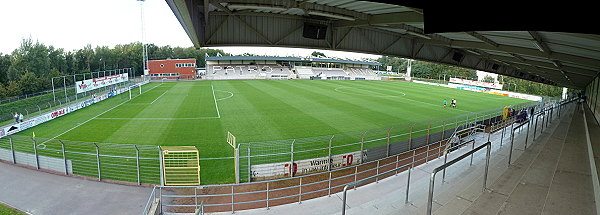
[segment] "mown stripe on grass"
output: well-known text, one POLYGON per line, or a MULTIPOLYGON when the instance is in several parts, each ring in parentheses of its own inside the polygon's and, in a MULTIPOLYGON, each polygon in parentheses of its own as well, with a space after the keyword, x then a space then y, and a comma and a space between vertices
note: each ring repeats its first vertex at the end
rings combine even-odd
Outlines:
POLYGON ((273 119, 258 110, 264 107, 260 105, 261 99, 256 90, 239 81, 230 81, 226 82, 220 81, 215 81, 214 84, 215 89, 226 90, 238 95, 235 99, 231 99, 220 101, 221 106, 220 106, 223 117, 218 120, 226 130, 231 132, 238 137, 237 141, 240 143, 254 141, 278 139, 282 139, 286 137, 277 126, 273 119), (255 104, 257 102, 260 104, 255 104))
MULTIPOLYGON (((387 126, 402 125, 417 121, 425 120, 440 114, 441 113, 432 113, 435 115, 423 115, 423 109, 427 109, 429 108, 422 105, 408 103, 406 100, 401 100, 395 97, 378 97, 358 96, 354 96, 334 91, 335 87, 344 86, 350 86, 348 85, 341 85, 334 82, 320 81, 314 84, 325 86, 323 87, 328 89, 322 91, 326 94, 329 94, 334 97, 346 98, 347 101, 372 111, 381 112, 394 116, 396 118, 391 120, 383 115, 376 115, 374 118, 382 121, 382 127, 387 126)), ((305 86, 309 89, 309 84, 305 86)))
POLYGON ((290 94, 301 95, 304 99, 303 101, 305 106, 308 106, 307 111, 309 110, 318 114, 320 119, 341 131, 355 131, 359 128, 363 128, 368 127, 373 128, 377 128, 381 126, 381 119, 398 118, 384 111, 370 109, 350 102, 350 100, 355 100, 351 96, 347 97, 342 97, 334 96, 327 92, 328 90, 324 88, 315 86, 307 87, 296 82, 272 82, 270 83, 279 85, 279 89, 288 91, 290 94))
POLYGON ((261 100, 265 101, 267 106, 272 106, 269 111, 262 111, 265 115, 269 115, 277 124, 279 128, 291 138, 298 138, 307 137, 305 130, 310 128, 314 131, 310 136, 318 136, 330 134, 341 133, 339 130, 323 122, 319 119, 307 113, 295 106, 286 103, 286 100, 292 99, 296 99, 298 98, 282 96, 281 92, 264 89, 269 84, 266 82, 249 82, 248 85, 253 88, 259 91, 262 96, 261 100))

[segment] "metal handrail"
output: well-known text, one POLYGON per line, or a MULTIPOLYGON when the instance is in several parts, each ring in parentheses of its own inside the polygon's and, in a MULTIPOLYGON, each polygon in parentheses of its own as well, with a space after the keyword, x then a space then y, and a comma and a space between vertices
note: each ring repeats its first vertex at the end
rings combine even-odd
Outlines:
POLYGON ((486 163, 484 176, 483 183, 482 192, 485 191, 486 187, 489 164, 491 149, 491 141, 484 144, 474 149, 473 149, 457 158, 454 159, 449 162, 442 165, 434 169, 431 175, 429 189, 428 201, 427 206, 427 214, 430 215, 432 214, 432 207, 434 187, 435 181, 435 177, 438 172, 445 169, 450 166, 482 149, 487 147, 486 154, 486 163))
MULTIPOLYGON (((308 186, 314 184, 323 183, 336 180, 340 178, 349 177, 371 171, 376 168, 379 169, 383 167, 396 164, 421 155, 433 152, 426 157, 414 160, 409 165, 413 165, 423 161, 427 162, 430 157, 437 155, 437 159, 443 157, 436 151, 444 149, 445 151, 450 143, 442 144, 429 149, 429 150, 417 154, 416 151, 450 139, 451 138, 446 138, 427 145, 421 146, 410 151, 409 151, 394 155, 395 156, 399 156, 408 153, 413 152, 413 156, 394 162, 378 166, 372 169, 369 169, 342 176, 306 184, 302 184, 294 186, 268 190, 235 193, 239 195, 247 194, 271 192, 279 190, 292 189, 302 186, 308 186)), ((266 202, 279 199, 282 199, 304 195, 338 188, 345 185, 337 185, 313 191, 309 193, 294 194, 282 197, 251 201, 215 204, 205 204, 202 206, 213 206, 234 205, 258 202, 266 202)), ((163 197, 207 197, 228 196, 232 194, 215 194, 211 195, 163 195, 163 197)), ((405 166, 395 168, 392 170, 370 177, 371 179, 375 179, 407 167, 405 166)), ((274 179, 274 180, 255 182, 244 183, 244 184, 267 183, 285 180, 290 180, 288 179, 274 179)), ((161 206, 174 207, 183 207, 198 206, 196 205, 163 205, 161 206)), ((379 162, 385 159, 390 159, 387 157, 372 161, 363 163, 363 165, 379 162)), ((345 168, 335 169, 339 171, 352 168, 356 168, 356 166, 343 167, 345 168)), ((160 188, 165 187, 199 187, 197 186, 160 186, 160 188)), ((321 172, 302 176, 301 178, 320 174, 324 174, 321 172)), ((203 185, 202 187, 219 187, 224 185, 203 185)), ((476 129, 482 125, 475 125, 470 129, 475 130, 479 130, 481 129, 476 129)), ((467 144, 462 144, 449 148, 451 149, 464 146, 467 144)), ((234 185, 226 185, 229 186, 236 186, 234 185)), ((473 142, 471 141, 465 143, 473 142)))
MULTIPOLYGON (((372 176, 353 182, 349 183, 344 186, 343 192, 342 203, 343 201, 342 208, 342 215, 346 214, 345 213, 345 208, 347 196, 347 191, 349 187, 354 187, 358 186, 367 182, 389 174, 408 167, 411 167, 417 161, 414 161, 410 163, 387 171, 376 175, 372 176)), ((472 142, 474 143, 475 140, 470 140, 464 143, 444 149, 445 152, 447 152, 455 148, 459 148, 463 146, 467 143, 472 142)), ((410 182, 410 170, 409 173, 409 179, 408 179, 410 182)), ((452 143, 447 143, 444 145, 449 145, 452 143)), ((445 158, 446 158, 447 153, 445 153, 445 158)), ((439 159, 442 156, 438 156, 439 159)), ((441 145, 440 148, 442 147, 441 145)))
MULTIPOLYGON (((366 172, 392 165, 396 165, 401 162, 427 154, 427 156, 422 158, 417 159, 409 164, 408 165, 413 165, 425 161, 425 162, 432 157, 442 158, 439 149, 445 146, 449 143, 432 146, 442 141, 446 141, 450 138, 444 138, 444 139, 425 145, 419 147, 412 150, 376 160, 363 163, 361 165, 371 164, 395 156, 400 156, 409 153, 413 153, 412 157, 405 158, 401 160, 380 165, 370 169, 359 171, 357 170, 353 173, 337 177, 331 177, 322 181, 304 184, 302 182, 302 178, 316 175, 325 174, 322 172, 304 175, 305 176, 296 177, 296 179, 300 179, 300 185, 269 190, 270 189, 259 191, 225 194, 205 195, 194 195, 194 197, 225 196, 232 195, 240 195, 244 194, 272 192, 278 190, 302 188, 304 186, 308 186, 312 184, 325 183, 343 178, 351 177, 366 172), (428 150, 417 154, 415 150, 421 150, 424 148, 429 148, 428 150)), ((282 197, 251 201, 252 202, 267 202, 278 199, 299 197, 299 202, 301 202, 301 197, 307 193, 300 191, 300 193, 282 197)), ((369 177, 372 180, 397 171, 404 168, 408 168, 406 164, 402 166, 397 166, 393 169, 377 175, 369 177)), ((505 129, 507 125, 511 125, 514 119, 514 116, 512 117, 494 122, 496 124, 503 124, 505 129), (510 122, 508 123, 500 123, 502 122, 510 122)), ((233 203, 213 204, 202 204, 205 206, 232 205, 232 210, 234 205, 244 204, 249 202, 231 202, 233 203)), ((277 179, 265 181, 244 183, 244 184, 267 183, 285 180, 289 180, 291 178, 287 178, 283 179, 277 179)), ((326 190, 330 190, 338 188, 345 185, 340 185, 334 186, 330 185, 330 187, 310 192, 312 193, 321 192, 326 190)), ((355 165, 334 170, 339 171, 359 167, 355 165)), ((222 187, 223 185, 205 185, 200 187, 222 187)), ((162 205, 165 206, 174 206, 189 207, 195 205, 162 205)), ((475 123, 471 126, 477 127, 481 127, 481 123, 475 123)), ((226 186, 235 186, 237 185, 224 185, 226 186)), ((465 146, 465 144, 461 144, 460 146, 465 146)), ((197 186, 188 186, 191 187, 199 187, 197 186)), ((474 129, 478 131, 482 129, 474 129)), ((408 171, 410 172, 410 167, 408 171)))
POLYGON ((154 186, 149 196, 148 201, 145 207, 143 213, 142 211, 142 215, 148 215, 149 210, 151 206, 151 202, 155 202, 153 201, 155 197, 155 191, 157 186, 154 186))

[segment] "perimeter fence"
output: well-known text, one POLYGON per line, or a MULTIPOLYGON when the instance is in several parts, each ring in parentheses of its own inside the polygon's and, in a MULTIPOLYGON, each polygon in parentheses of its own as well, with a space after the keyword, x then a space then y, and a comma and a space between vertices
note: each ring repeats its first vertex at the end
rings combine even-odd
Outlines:
MULTIPOLYGON (((284 177, 292 177, 298 175, 306 174, 320 170, 325 170, 375 160, 392 155, 404 152, 449 138, 456 130, 460 130, 475 124, 491 125, 502 120, 505 111, 505 107, 470 113, 457 116, 425 122, 412 123, 385 128, 316 137, 271 141, 240 143, 238 147, 237 157, 239 166, 239 182, 245 182, 284 177)), ((515 115, 523 114, 530 115, 532 110, 538 110, 555 103, 528 102, 511 106, 515 115)))
MULTIPOLYGON (((503 108, 489 110, 426 122, 409 124, 387 128, 317 137, 262 142, 240 143, 238 147, 238 176, 241 182, 246 182, 285 177, 291 177, 340 168, 360 163, 364 163, 423 147, 448 139, 455 131, 477 124, 489 125, 502 121, 503 108)), ((160 150, 158 146, 89 142, 11 135, 0 140, 0 159, 17 164, 27 165, 35 168, 88 177, 100 180, 109 180, 147 184, 160 184, 160 150)), ((203 172, 214 172, 225 164, 233 163, 235 157, 218 157, 214 158, 202 157, 200 160, 203 172)), ((542 108, 551 104, 531 102, 512 106, 514 110, 527 110, 531 107, 542 108)))
MULTIPOLYGON (((466 135, 461 137, 457 146, 454 143, 452 134, 440 140, 427 143, 428 137, 413 137, 414 143, 421 141, 425 143, 419 146, 415 145, 409 150, 394 154, 393 150, 389 156, 371 160, 369 155, 362 164, 348 165, 326 171, 315 172, 302 175, 288 175, 282 178, 255 181, 237 184, 202 185, 198 186, 156 186, 150 196, 143 214, 149 213, 152 204, 156 205, 156 210, 160 213, 166 212, 175 213, 194 213, 199 214, 229 211, 233 213, 240 210, 264 208, 293 203, 301 203, 307 200, 342 192, 348 183, 367 180, 375 182, 408 170, 408 177, 405 201, 409 202, 410 173, 412 168, 428 162, 438 158, 443 158, 454 150, 464 146, 474 146, 490 141, 493 132, 498 137, 502 132, 499 145, 505 140, 505 144, 511 144, 515 131, 524 132, 526 126, 528 136, 530 127, 534 130, 548 128, 549 122, 560 118, 562 113, 573 100, 568 100, 553 104, 534 104, 530 106, 525 105, 521 107, 530 110, 532 106, 534 111, 524 119, 518 114, 503 118, 498 115, 492 115, 491 119, 483 117, 465 121, 467 125, 453 123, 456 127, 467 131, 466 135), (487 133, 483 136, 475 137, 472 132, 487 133)), ((300 151, 274 152, 265 149, 273 156, 282 155, 291 155, 300 151)), ((301 142, 287 141, 288 147, 301 142)), ((392 148, 388 143, 378 147, 387 148, 392 148)), ((315 138, 322 141, 331 141, 326 138, 315 138)), ((253 156, 253 161, 265 156, 253 156)), ((532 131, 534 138, 537 133, 532 131)), ((458 117, 458 123, 463 118, 458 117)), ((272 141, 268 146, 274 146, 272 141)), ((364 183, 356 186, 362 186, 368 183, 364 183)), ((459 131, 454 134, 463 132, 459 131)))
MULTIPOLYGON (((426 122, 408 124, 386 128, 316 137, 274 141, 243 143, 238 144, 237 156, 231 157, 200 158, 203 172, 216 172, 225 164, 234 163, 234 159, 238 159, 237 175, 240 182, 245 182, 303 175, 321 171, 326 171, 356 164, 369 162, 422 147, 428 148, 432 144, 448 139, 455 131, 479 124, 489 125, 502 121, 504 108, 494 109, 426 122)), ((101 180, 111 180, 129 182, 140 184, 160 184, 160 149, 156 146, 89 142, 40 138, 11 135, 0 140, 0 160, 27 165, 37 168, 94 178, 101 180)), ((514 110, 529 111, 531 107, 538 110, 552 106, 554 104, 531 102, 512 106, 514 110)))
POLYGON ((81 82, 82 80, 100 78, 117 74, 128 74, 132 72, 132 68, 125 68, 121 69, 93 72, 72 75, 56 77, 52 78, 52 84, 53 88, 42 92, 4 100, 0 101, 0 125, 10 124, 14 122, 14 112, 22 113, 25 119, 41 114, 45 112, 64 107, 79 101, 89 99, 96 95, 111 91, 110 87, 123 87, 140 81, 133 80, 136 77, 131 77, 132 79, 126 82, 122 82, 117 84, 79 93, 76 90, 76 84, 81 82))

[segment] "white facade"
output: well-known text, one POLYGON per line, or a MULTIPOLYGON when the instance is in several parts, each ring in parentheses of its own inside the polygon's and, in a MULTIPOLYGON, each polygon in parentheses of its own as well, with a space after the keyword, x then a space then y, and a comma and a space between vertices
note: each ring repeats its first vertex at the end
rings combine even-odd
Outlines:
POLYGON ((494 78, 494 83, 498 83, 498 74, 486 72, 485 71, 481 71, 477 70, 476 72, 477 74, 477 78, 480 82, 481 81, 483 80, 485 76, 490 76, 494 78))

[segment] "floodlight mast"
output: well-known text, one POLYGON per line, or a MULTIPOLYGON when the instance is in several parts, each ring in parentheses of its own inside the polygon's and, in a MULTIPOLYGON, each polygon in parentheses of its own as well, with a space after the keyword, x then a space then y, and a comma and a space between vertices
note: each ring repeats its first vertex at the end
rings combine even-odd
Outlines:
POLYGON ((145 0, 136 0, 140 2, 140 6, 141 24, 141 33, 142 53, 142 73, 143 75, 147 75, 148 71, 147 63, 148 59, 147 46, 145 43, 145 38, 144 19, 144 4, 145 0))

